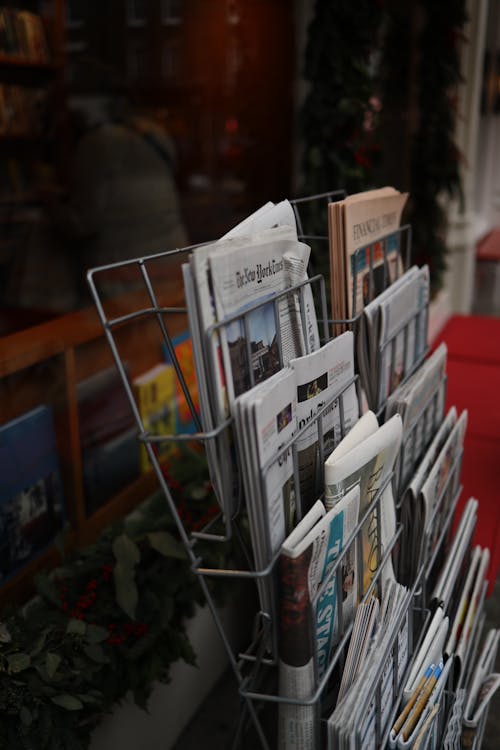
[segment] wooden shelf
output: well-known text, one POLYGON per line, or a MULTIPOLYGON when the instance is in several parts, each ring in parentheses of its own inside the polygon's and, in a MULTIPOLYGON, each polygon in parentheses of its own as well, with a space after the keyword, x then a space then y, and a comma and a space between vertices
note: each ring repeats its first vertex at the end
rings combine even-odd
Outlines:
POLYGON ((26 58, 19 55, 0 53, 0 67, 26 69, 50 73, 59 70, 60 66, 57 62, 26 58))

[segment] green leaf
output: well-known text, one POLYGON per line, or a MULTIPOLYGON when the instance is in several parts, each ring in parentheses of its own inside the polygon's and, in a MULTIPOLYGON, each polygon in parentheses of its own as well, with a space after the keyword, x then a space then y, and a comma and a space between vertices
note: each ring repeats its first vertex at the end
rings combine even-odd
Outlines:
POLYGON ((39 654, 42 650, 46 642, 47 636, 51 629, 52 628, 48 627, 43 629, 35 642, 35 644, 31 652, 31 656, 33 657, 39 654))
POLYGON ((109 663, 109 659, 106 655, 103 649, 100 645, 96 644, 91 644, 83 648, 83 652, 87 655, 89 659, 99 664, 109 663))
POLYGON ((53 581, 45 574, 41 573, 35 577, 35 582, 36 588, 41 597, 44 598, 59 608, 60 604, 59 593, 53 581))
POLYGON ((29 667, 31 663, 31 659, 29 655, 23 652, 16 652, 18 653, 11 654, 7 656, 8 668, 10 673, 18 673, 25 670, 29 667))
POLYGON ((117 563, 114 569, 114 577, 116 601, 121 608, 131 619, 135 619, 135 611, 138 601, 138 591, 135 581, 134 570, 127 565, 117 563))
POLYGON ((82 620, 74 619, 70 619, 67 626, 66 631, 68 634, 72 634, 82 636, 84 636, 86 632, 86 623, 82 620))
POLYGON ((98 705, 101 703, 101 700, 90 694, 79 694, 76 696, 83 704, 98 705))
POLYGON ((89 624, 87 628, 85 636, 88 643, 92 644, 96 644, 104 641, 108 638, 109 634, 107 629, 97 625, 89 624))
POLYGON ((77 698, 71 695, 67 694, 62 694, 51 697, 51 700, 54 704, 69 711, 81 710, 83 706, 82 702, 77 698))
POLYGON ((119 565, 133 568, 140 560, 140 551, 137 545, 126 534, 122 534, 115 539, 112 546, 114 555, 119 565))
POLYGON ((166 557, 171 557, 179 559, 186 559, 187 554, 184 548, 172 535, 167 532, 151 532, 148 536, 151 547, 166 557))
POLYGON ((31 713, 27 707, 26 706, 22 706, 20 710, 20 718, 23 725, 27 727, 31 726, 33 718, 31 713))
POLYGON ((62 660, 58 654, 49 651, 46 655, 45 667, 49 679, 53 678, 62 660))

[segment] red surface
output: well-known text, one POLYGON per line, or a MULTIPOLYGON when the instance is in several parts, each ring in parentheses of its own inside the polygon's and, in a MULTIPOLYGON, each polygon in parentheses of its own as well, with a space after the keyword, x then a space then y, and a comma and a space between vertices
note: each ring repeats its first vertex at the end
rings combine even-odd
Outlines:
POLYGON ((471 495, 479 500, 479 514, 475 532, 474 543, 489 547, 491 554, 489 578, 491 591, 500 566, 500 319, 475 316, 455 316, 448 322, 435 345, 444 340, 448 347, 448 364, 447 408, 454 404, 459 412, 466 408, 468 412, 468 424, 464 446, 464 453, 461 476, 463 488, 458 511, 471 495))
POLYGON ((495 229, 487 234, 478 244, 477 249, 476 256, 478 260, 500 261, 500 229, 495 229))

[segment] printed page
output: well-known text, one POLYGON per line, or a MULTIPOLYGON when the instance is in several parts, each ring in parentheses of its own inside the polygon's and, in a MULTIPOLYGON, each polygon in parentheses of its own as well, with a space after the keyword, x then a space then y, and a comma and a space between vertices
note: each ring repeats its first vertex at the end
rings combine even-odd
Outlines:
POLYGON ((341 440, 340 405, 338 396, 342 393, 345 432, 348 433, 358 419, 359 407, 355 385, 353 381, 354 375, 353 340, 353 332, 347 332, 326 344, 316 352, 290 361, 290 366, 295 372, 297 392, 297 410, 298 430, 302 429, 310 422, 310 427, 303 432, 297 441, 302 510, 303 515, 324 489, 323 478, 323 463, 326 457, 341 440), (319 423, 316 417, 328 403, 332 406, 323 410, 322 423, 324 445, 322 462, 320 457, 319 432, 319 423))

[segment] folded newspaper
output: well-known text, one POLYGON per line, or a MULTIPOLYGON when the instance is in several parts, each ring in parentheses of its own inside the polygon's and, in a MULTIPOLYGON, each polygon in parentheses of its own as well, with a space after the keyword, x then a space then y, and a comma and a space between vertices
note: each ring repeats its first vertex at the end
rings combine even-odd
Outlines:
POLYGON ((442 343, 423 363, 411 377, 386 400, 385 419, 389 418, 396 413, 400 413, 403 423, 403 436, 401 450, 396 469, 395 484, 397 497, 402 493, 416 470, 419 462, 443 420, 446 390, 446 373, 447 351, 446 343, 442 343))
POLYGON ((356 618, 368 618, 363 622, 354 623, 352 647, 353 657, 345 661, 351 665, 354 658, 356 666, 348 682, 348 686, 339 699, 333 712, 327 720, 328 750, 349 750, 354 747, 371 748, 384 747, 383 738, 389 730, 388 722, 398 699, 399 691, 408 660, 408 644, 409 610, 412 593, 396 582, 391 582, 387 587, 382 599, 375 633, 370 620, 372 616, 369 600, 364 611, 359 608, 356 618), (365 639, 370 639, 368 646, 365 639))
POLYGON ((427 329, 429 290, 429 270, 427 266, 420 268, 413 266, 366 306, 361 314, 357 342, 357 354, 361 382, 369 407, 375 411, 383 407, 388 397, 413 370, 423 358, 427 349, 427 329))
MULTIPOLYGON (((370 507, 373 506, 362 527, 362 571, 358 571, 359 599, 367 591, 376 575, 384 553, 388 550, 396 532, 396 521, 394 500, 390 481, 394 467, 394 463, 400 448, 402 433, 401 417, 395 414, 390 420, 380 427, 374 413, 369 411, 361 417, 344 439, 330 455, 325 462, 325 503, 327 508, 334 507, 351 487, 360 486, 360 514, 359 519, 360 523, 370 507)), ((390 555, 381 573, 382 591, 388 581, 394 578, 392 561, 390 555)))
POLYGON ((301 432, 297 442, 302 516, 324 491, 324 460, 358 420, 359 414, 359 404, 354 378, 354 360, 353 333, 348 331, 329 342, 315 352, 290 361, 290 367, 295 371, 297 394, 297 411, 298 427, 301 432))
POLYGON ((500 629, 491 629, 485 638, 482 649, 474 669, 470 686, 466 692, 466 700, 463 713, 461 743, 464 749, 473 747, 479 731, 481 722, 493 696, 500 686, 500 674, 493 671, 495 667, 495 662, 500 635, 500 629))
POLYGON ((194 249, 183 269, 188 316, 193 342, 193 353, 200 394, 200 407, 202 426, 205 432, 220 430, 216 439, 207 441, 207 455, 211 477, 224 510, 231 515, 237 510, 240 480, 236 460, 236 451, 230 430, 220 429, 232 411, 235 398, 257 383, 262 382, 286 365, 290 359, 319 348, 319 335, 311 289, 306 283, 310 248, 297 240, 297 233, 290 204, 283 202, 275 206, 268 206, 234 229, 229 237, 194 249), (287 289, 298 284, 299 289, 283 296, 287 289))
MULTIPOLYGON (((335 639, 336 606, 346 606, 336 587, 336 579, 331 570, 341 552, 343 544, 356 526, 359 504, 359 487, 354 487, 333 509, 327 511, 319 499, 283 543, 278 563, 279 641, 279 693, 281 697, 307 700, 312 698, 325 671, 335 639)), ((319 727, 319 705, 292 704, 284 702, 279 705, 278 745, 281 750, 314 750, 317 746, 319 727)))

